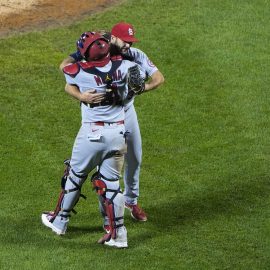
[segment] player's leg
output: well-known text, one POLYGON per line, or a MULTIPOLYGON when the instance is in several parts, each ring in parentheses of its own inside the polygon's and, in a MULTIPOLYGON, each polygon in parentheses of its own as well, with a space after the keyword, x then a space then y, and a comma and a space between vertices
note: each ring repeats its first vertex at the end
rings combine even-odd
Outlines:
POLYGON ((42 220, 43 224, 52 229, 55 233, 60 234, 65 234, 71 213, 75 205, 78 201, 80 197, 81 193, 81 188, 89 173, 96 165, 97 155, 99 144, 91 142, 87 139, 88 127, 82 126, 78 134, 73 147, 72 155, 70 163, 70 167, 66 175, 66 181, 62 185, 62 191, 59 198, 55 212, 48 212, 42 214, 42 220))
POLYGON ((147 217, 144 211, 139 207, 137 202, 139 195, 139 180, 140 168, 142 160, 142 144, 140 130, 139 126, 136 112, 134 106, 132 106, 125 112, 125 125, 127 133, 126 139, 127 141, 127 154, 125 155, 124 174, 124 178, 125 188, 124 193, 126 206, 131 212, 132 217, 137 220, 142 221, 146 221, 147 217))
POLYGON ((127 133, 126 137, 127 143, 127 152, 125 156, 124 175, 124 179, 125 187, 124 194, 126 203, 131 204, 136 204, 139 196, 139 177, 140 169, 142 158, 142 147, 141 136, 136 112, 134 106, 132 106, 125 112, 125 126, 127 133))
POLYGON ((82 185, 88 176, 75 175, 74 172, 70 171, 63 189, 60 195, 56 209, 54 212, 42 213, 42 221, 44 225, 52 229, 56 233, 60 235, 65 234, 71 213, 75 205, 78 201, 80 197, 81 189, 82 185))
POLYGON ((98 242, 106 245, 118 247, 120 248, 127 247, 127 233, 126 229, 124 225, 124 198, 122 193, 120 189, 119 180, 106 178, 106 180, 103 175, 97 174, 92 180, 93 186, 96 190, 103 202, 105 212, 109 222, 108 227, 108 233, 103 236, 98 242))
POLYGON ((97 174, 93 177, 92 182, 94 187, 98 194, 109 223, 109 233, 100 239, 99 243, 121 248, 122 247, 127 247, 127 232, 124 223, 124 197, 120 189, 120 184, 119 182, 121 170, 123 165, 125 148, 124 130, 124 126, 120 127, 110 128, 106 130, 108 136, 106 136, 106 142, 108 146, 108 151, 105 155, 102 163, 97 174))

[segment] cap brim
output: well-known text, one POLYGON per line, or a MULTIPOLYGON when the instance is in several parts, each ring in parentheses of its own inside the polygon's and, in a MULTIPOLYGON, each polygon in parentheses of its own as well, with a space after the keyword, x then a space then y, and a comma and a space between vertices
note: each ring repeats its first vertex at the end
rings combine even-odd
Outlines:
POLYGON ((125 42, 139 42, 139 40, 134 37, 126 37, 121 39, 125 42))

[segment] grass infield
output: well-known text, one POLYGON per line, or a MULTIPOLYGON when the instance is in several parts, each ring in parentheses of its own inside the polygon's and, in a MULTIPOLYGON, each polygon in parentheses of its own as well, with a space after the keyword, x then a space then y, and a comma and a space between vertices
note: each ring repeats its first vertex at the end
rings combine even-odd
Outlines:
POLYGON ((270 191, 269 177, 270 151, 270 106, 269 81, 270 5, 267 0, 194 0, 184 1, 151 0, 145 1, 129 1, 67 27, 19 35, 0 40, 1 90, 0 122, 1 126, 0 166, 1 170, 0 207, 0 269, 193 269, 269 269, 270 191), (76 208, 78 214, 71 219, 67 235, 59 238, 41 224, 40 215, 42 211, 53 209, 57 199, 64 158, 69 157, 76 134, 80 125, 80 113, 78 103, 64 93, 64 77, 57 68, 61 60, 75 49, 75 41, 84 30, 109 28, 115 23, 122 20, 134 23, 140 42, 136 46, 145 51, 165 76, 166 82, 159 90, 137 97, 136 104, 143 140, 143 163, 141 173, 140 203, 149 215, 147 223, 134 223, 127 212, 125 218, 129 236, 129 248, 125 250, 111 249, 94 243, 103 234, 96 196, 91 190, 89 182, 85 183, 82 191, 89 199, 80 201, 76 208))

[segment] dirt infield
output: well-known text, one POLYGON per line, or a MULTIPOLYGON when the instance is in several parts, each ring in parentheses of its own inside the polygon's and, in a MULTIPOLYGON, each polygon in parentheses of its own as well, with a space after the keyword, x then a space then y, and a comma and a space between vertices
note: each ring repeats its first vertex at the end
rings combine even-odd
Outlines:
POLYGON ((52 26, 63 25, 69 23, 69 24, 79 18, 82 18, 122 1, 110 0, 82 0, 78 1, 70 0, 0 0, 0 37, 6 36, 12 33, 30 31, 34 29, 40 29, 52 26))

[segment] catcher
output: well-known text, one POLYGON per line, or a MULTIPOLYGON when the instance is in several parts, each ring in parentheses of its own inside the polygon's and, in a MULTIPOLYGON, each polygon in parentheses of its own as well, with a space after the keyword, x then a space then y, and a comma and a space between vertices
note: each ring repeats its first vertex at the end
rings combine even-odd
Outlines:
POLYGON ((91 180, 94 189, 97 193, 102 206, 108 218, 109 224, 109 232, 102 237, 98 242, 112 247, 123 248, 127 247, 127 231, 124 225, 124 197, 121 191, 119 181, 122 166, 126 147, 124 119, 125 115, 124 108, 122 100, 126 98, 127 92, 127 80, 132 84, 138 82, 143 87, 143 79, 140 78, 139 69, 134 69, 135 63, 117 58, 111 59, 109 52, 109 43, 99 33, 87 32, 81 47, 80 51, 85 60, 68 66, 64 70, 66 85, 70 87, 67 91, 70 95, 79 99, 82 94, 90 88, 104 94, 106 98, 101 102, 97 104, 93 104, 81 103, 81 110, 82 120, 80 129, 74 143, 70 162, 66 161, 67 169, 62 180, 62 191, 60 194, 57 206, 54 212, 46 212, 41 215, 42 223, 58 235, 62 235, 66 233, 68 223, 71 212, 79 199, 81 195, 81 189, 90 172, 98 166, 97 172, 93 175, 91 180), (128 75, 129 79, 125 79, 128 75))
MULTIPOLYGON (((145 75, 146 84, 140 77, 137 67, 130 69, 128 77, 129 92, 124 102, 125 110, 125 127, 128 132, 126 137, 127 143, 127 154, 125 155, 124 176, 124 181, 125 187, 124 191, 125 203, 125 207, 130 210, 132 216, 135 220, 142 221, 147 221, 147 215, 138 204, 139 190, 139 176, 142 157, 142 147, 141 136, 136 112, 133 104, 134 102, 134 97, 157 88, 164 82, 164 78, 162 74, 147 56, 145 53, 138 49, 131 47, 133 43, 139 41, 135 37, 134 29, 132 25, 124 22, 120 22, 113 26, 111 32, 101 31, 97 31, 110 41, 110 52, 112 57, 119 57, 120 54, 123 59, 133 61, 139 65, 141 70, 145 75)), ((89 89, 81 98, 81 102, 92 104, 103 102, 105 98, 104 94, 97 93, 96 91, 89 89)), ((63 61, 60 66, 61 71, 68 64, 73 63, 82 59, 79 48, 82 46, 84 39, 84 35, 83 33, 77 43, 78 50, 65 59, 63 61)), ((105 231, 108 227, 108 219, 103 211, 102 211, 104 218, 104 225, 105 231)))

